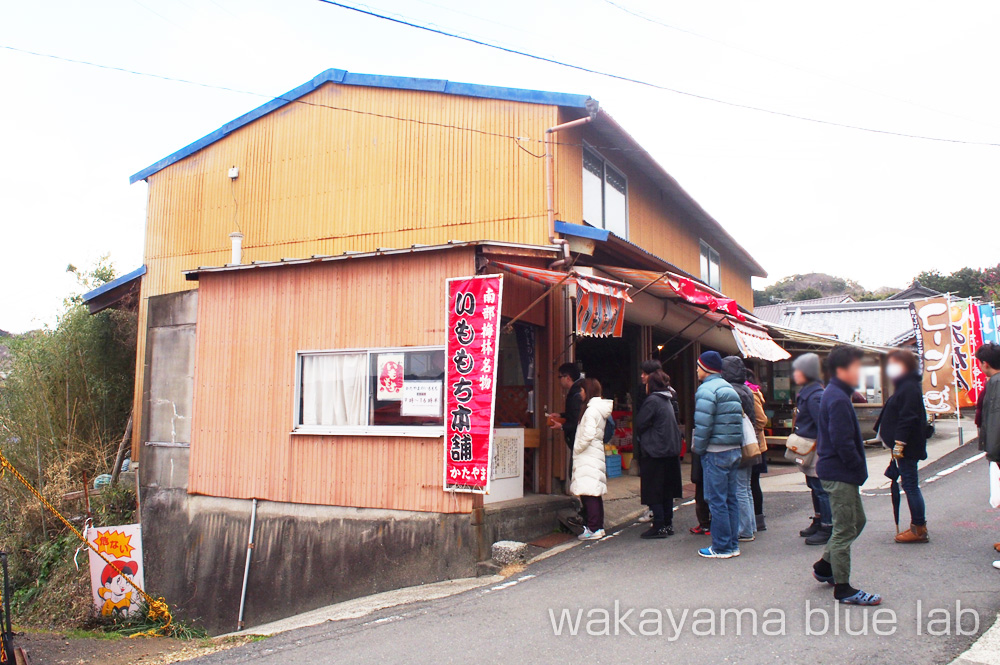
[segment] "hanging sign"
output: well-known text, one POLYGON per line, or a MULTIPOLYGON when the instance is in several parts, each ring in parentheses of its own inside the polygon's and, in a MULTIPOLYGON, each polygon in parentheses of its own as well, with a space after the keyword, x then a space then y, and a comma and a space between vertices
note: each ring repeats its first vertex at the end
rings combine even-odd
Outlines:
POLYGON ((447 308, 445 448, 444 491, 488 493, 495 407, 495 390, 502 295, 502 277, 497 275, 447 279, 447 308))
POLYGON ((100 616, 118 619, 127 617, 138 611, 142 598, 132 585, 126 580, 126 576, 140 588, 144 588, 144 574, 141 535, 141 524, 132 524, 121 526, 89 528, 88 540, 110 563, 92 550, 88 549, 92 585, 93 601, 100 616))
POLYGON ((980 394, 985 387, 985 379, 975 355, 979 347, 979 309, 969 300, 955 300, 950 304, 951 320, 954 349, 955 374, 958 385, 958 403, 960 407, 975 407, 980 394))
POLYGON ((940 296, 910 302, 910 312, 916 334, 917 349, 923 378, 923 391, 925 407, 930 414, 948 414, 956 411, 955 372, 953 364, 951 319, 950 315, 949 300, 947 296, 940 296))

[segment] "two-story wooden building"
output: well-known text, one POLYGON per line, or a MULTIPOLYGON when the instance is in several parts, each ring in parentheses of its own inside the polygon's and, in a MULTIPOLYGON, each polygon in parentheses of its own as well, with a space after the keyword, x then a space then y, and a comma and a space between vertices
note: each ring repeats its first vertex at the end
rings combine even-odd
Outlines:
POLYGON ((662 355, 681 392, 693 391, 693 359, 702 343, 730 353, 766 356, 773 345, 764 330, 742 322, 740 307, 752 307, 751 277, 765 272, 591 97, 330 70, 132 176, 148 183, 148 212, 141 292, 134 456, 140 463, 147 578, 159 592, 214 630, 233 629, 245 595, 247 623, 255 623, 356 595, 471 573, 495 536, 517 535, 500 508, 510 508, 522 529, 538 528, 548 516, 537 500, 519 512, 514 504, 490 504, 496 498, 562 493, 567 451, 559 436, 545 427, 543 413, 562 409, 554 367, 573 358, 602 380, 623 409, 637 397, 638 360, 655 353, 662 355), (374 396, 372 373, 381 353, 402 358, 408 378, 440 381, 444 358, 446 278, 496 272, 505 274, 503 318, 517 321, 501 335, 497 424, 511 430, 523 468, 495 498, 443 492, 443 418, 413 418, 374 396), (553 278, 569 271, 618 281, 632 290, 621 339, 582 339, 574 334, 571 289, 551 288, 553 278), (256 541, 246 586, 244 560, 252 514, 256 541))

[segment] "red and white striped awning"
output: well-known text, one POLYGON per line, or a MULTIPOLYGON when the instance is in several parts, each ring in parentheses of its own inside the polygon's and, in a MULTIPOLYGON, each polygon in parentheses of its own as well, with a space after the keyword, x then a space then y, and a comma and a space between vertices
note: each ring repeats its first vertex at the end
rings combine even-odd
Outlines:
POLYGON ((791 354, 775 342, 770 336, 767 331, 736 322, 732 322, 732 331, 736 342, 742 354, 746 357, 752 357, 774 362, 790 358, 791 354))
POLYGON ((624 322, 624 304, 632 301, 627 292, 630 287, 628 283, 583 274, 573 271, 566 273, 539 268, 501 262, 491 262, 496 266, 508 272, 544 285, 553 286, 561 284, 575 285, 578 289, 577 298, 577 334, 591 336, 621 336, 624 322))

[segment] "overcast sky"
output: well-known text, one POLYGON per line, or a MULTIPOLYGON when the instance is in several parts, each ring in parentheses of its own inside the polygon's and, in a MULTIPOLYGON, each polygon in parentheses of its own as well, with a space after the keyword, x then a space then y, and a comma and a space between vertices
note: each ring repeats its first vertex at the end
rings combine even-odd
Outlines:
MULTIPOLYGON (((727 106, 565 69, 381 21, 311 0, 52 0, 4 4, 0 12, 0 45, 276 96, 328 68, 590 94, 618 120, 777 278, 797 272, 822 271, 854 279, 867 287, 902 286, 918 271, 996 264, 1000 257, 997 229, 1000 147, 942 143, 841 129, 727 106)), ((1000 26, 1000 2, 846 2, 842 3, 614 0, 619 6, 673 27, 638 18, 605 0, 508 0, 504 3, 449 0, 368 0, 375 9, 504 45, 710 97, 848 124, 976 142, 1000 143, 1000 93, 996 84, 1000 26)), ((64 272, 68 262, 84 267, 108 252, 120 273, 141 265, 147 185, 128 185, 128 176, 265 101, 260 97, 109 71, 0 49, 0 155, 0 329, 20 332, 50 321, 74 281, 64 272)))

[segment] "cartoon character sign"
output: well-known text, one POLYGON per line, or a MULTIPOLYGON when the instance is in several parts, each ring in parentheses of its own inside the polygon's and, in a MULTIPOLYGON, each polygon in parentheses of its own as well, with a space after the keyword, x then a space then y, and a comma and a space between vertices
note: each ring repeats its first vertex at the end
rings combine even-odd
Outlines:
POLYGON ((128 582, 124 576, 127 575, 133 579, 138 571, 138 567, 135 562, 127 560, 114 560, 111 564, 107 564, 101 574, 101 586, 98 590, 98 596, 104 601, 101 607, 100 614, 105 617, 124 618, 138 609, 137 598, 138 594, 128 582))
POLYGON ((141 529, 139 524, 119 526, 91 528, 88 533, 88 539, 103 557, 91 550, 89 554, 93 599, 97 611, 104 617, 124 618, 139 610, 141 599, 133 584, 143 587, 144 581, 142 558, 141 529))

